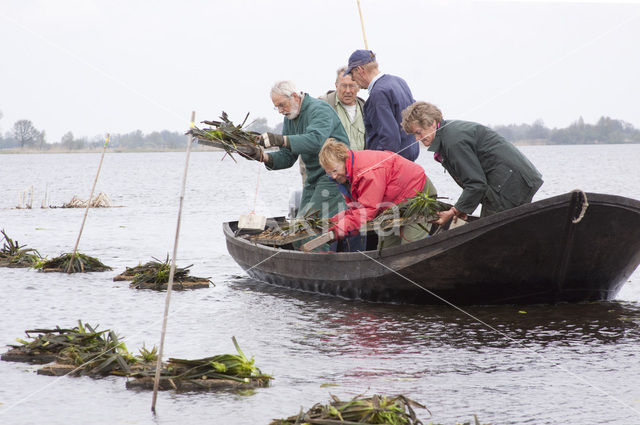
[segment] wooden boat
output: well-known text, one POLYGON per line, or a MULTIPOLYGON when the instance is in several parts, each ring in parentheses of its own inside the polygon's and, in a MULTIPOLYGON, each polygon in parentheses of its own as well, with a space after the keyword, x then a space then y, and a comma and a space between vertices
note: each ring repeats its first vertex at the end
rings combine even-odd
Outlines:
POLYGON ((274 285, 346 298, 380 302, 423 304, 451 303, 458 305, 483 304, 527 304, 612 300, 640 263, 640 201, 619 196, 574 191, 502 212, 406 245, 375 251, 348 253, 308 253, 253 243, 243 236, 237 236, 237 222, 224 223, 223 227, 229 253, 252 278, 274 285))

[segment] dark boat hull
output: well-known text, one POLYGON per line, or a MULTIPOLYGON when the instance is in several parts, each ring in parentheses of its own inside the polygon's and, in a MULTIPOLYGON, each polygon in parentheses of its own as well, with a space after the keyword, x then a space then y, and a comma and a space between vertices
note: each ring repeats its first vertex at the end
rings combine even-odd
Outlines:
POLYGON ((366 301, 422 304, 526 304, 612 300, 640 262, 640 201, 612 195, 586 193, 588 204, 579 222, 585 196, 580 192, 572 192, 505 211, 414 243, 377 251, 358 253, 307 253, 258 245, 234 235, 236 222, 225 223, 223 227, 229 252, 234 259, 252 278, 283 287, 366 301))

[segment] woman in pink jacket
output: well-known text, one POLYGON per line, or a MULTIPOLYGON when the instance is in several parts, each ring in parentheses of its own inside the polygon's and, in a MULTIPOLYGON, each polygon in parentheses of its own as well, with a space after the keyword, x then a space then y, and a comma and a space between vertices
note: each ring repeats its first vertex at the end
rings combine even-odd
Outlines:
MULTIPOLYGON (((319 155, 319 161, 328 176, 336 182, 346 201, 348 208, 333 216, 330 220, 334 225, 329 230, 333 232, 335 239, 340 239, 357 234, 361 226, 378 215, 382 211, 411 197, 423 190, 431 196, 436 197, 436 190, 421 166, 393 152, 368 150, 356 151, 349 150, 345 144, 331 138, 324 143, 319 155)), ((425 238, 427 234, 420 226, 411 225, 400 228, 399 235, 384 236, 384 248, 425 238)))

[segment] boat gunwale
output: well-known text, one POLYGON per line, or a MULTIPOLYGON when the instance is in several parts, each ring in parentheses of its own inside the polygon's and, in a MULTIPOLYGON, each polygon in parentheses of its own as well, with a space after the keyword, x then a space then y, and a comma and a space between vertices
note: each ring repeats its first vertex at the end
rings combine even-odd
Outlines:
MULTIPOLYGON (((358 252, 332 252, 328 253, 314 252, 309 253, 305 252, 260 244, 235 236, 230 225, 233 221, 223 223, 223 228, 227 241, 239 245, 245 245, 253 251, 259 251, 264 255, 269 252, 290 258, 297 261, 325 261, 352 262, 356 260, 368 261, 372 259, 386 261, 418 251, 433 250, 434 255, 443 250, 454 248, 481 234, 509 224, 520 219, 525 216, 547 209, 566 206, 577 191, 573 191, 510 209, 484 218, 470 222, 463 226, 458 227, 409 244, 391 247, 381 251, 373 250, 358 252)), ((608 205, 640 212, 640 201, 622 196, 585 192, 589 204, 608 205)))

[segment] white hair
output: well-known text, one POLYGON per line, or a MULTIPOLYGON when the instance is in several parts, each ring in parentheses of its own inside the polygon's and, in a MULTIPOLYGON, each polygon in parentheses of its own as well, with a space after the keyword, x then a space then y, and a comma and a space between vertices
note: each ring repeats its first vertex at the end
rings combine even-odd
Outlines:
POLYGON ((286 80, 282 80, 284 81, 279 81, 275 83, 271 89, 271 96, 277 95, 286 97, 291 98, 292 94, 297 92, 295 85, 292 81, 286 80))

